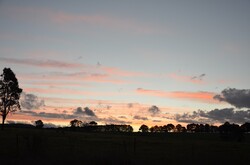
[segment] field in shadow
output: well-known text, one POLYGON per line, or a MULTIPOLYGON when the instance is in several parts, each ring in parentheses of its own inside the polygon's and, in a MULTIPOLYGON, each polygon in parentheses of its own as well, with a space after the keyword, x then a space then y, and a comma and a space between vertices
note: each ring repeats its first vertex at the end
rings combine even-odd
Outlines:
POLYGON ((2 163, 9 164, 17 164, 21 162, 27 164, 86 164, 86 165, 93 164, 129 164, 190 164, 245 164, 250 161, 249 153, 250 147, 250 137, 248 133, 242 142, 238 142, 234 140, 221 140, 218 133, 109 133, 91 133, 42 129, 8 128, 0 133, 0 159, 2 163))

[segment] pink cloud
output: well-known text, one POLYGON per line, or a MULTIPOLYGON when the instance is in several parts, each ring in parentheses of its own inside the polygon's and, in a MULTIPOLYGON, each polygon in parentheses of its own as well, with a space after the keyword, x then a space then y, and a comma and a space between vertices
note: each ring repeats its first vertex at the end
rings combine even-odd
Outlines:
POLYGON ((239 80, 233 80, 225 79, 221 79, 217 81, 217 83, 225 85, 226 84, 232 84, 238 81, 239 80))
POLYGON ((70 80, 73 80, 95 82, 111 83, 118 84, 124 84, 131 83, 130 81, 126 81, 118 78, 116 77, 139 77, 150 76, 150 74, 142 73, 144 72, 129 71, 115 67, 104 66, 98 67, 91 65, 73 62, 54 60, 42 60, 31 58, 19 59, 21 58, 16 58, 0 57, 1 62, 3 62, 15 64, 45 68, 56 68, 61 69, 63 68, 73 70, 78 70, 78 72, 68 73, 55 72, 40 74, 23 74, 22 73, 21 78, 26 79, 40 79, 42 78, 46 80, 53 80, 64 79, 73 78, 70 80))
POLYGON ((31 88, 27 87, 29 88, 24 88, 24 91, 28 93, 42 94, 55 95, 66 95, 77 96, 75 95, 82 96, 114 96, 119 94, 116 92, 93 92, 74 89, 60 88, 31 88))
POLYGON ((217 103, 219 102, 213 99, 215 93, 209 92, 202 92, 204 91, 198 92, 193 92, 179 91, 169 92, 157 90, 152 90, 140 88, 139 88, 135 91, 140 94, 153 96, 162 97, 170 98, 181 99, 194 101, 210 103, 217 103))
MULTIPOLYGON (((56 86, 57 82, 57 81, 61 80, 69 82, 75 82, 81 84, 84 82, 92 82, 103 83, 122 84, 127 84, 132 82, 130 81, 128 81, 117 78, 112 77, 112 75, 96 73, 79 72, 73 73, 69 73, 53 72, 55 73, 39 74, 20 74, 20 80, 37 80, 41 79, 44 81, 54 81, 56 82, 51 82, 51 86, 56 86)), ((64 84, 68 86, 70 83, 68 84, 64 84)))
POLYGON ((92 85, 90 84, 89 84, 82 82, 67 82, 63 81, 65 82, 60 81, 52 82, 47 81, 47 82, 42 81, 36 82, 32 81, 28 81, 24 83, 27 85, 30 85, 42 87, 64 87, 62 86, 67 87, 77 87, 88 86, 88 87, 92 85))
POLYGON ((129 20, 117 18, 113 16, 110 16, 102 14, 85 15, 79 14, 75 14, 63 12, 59 12, 55 13, 52 13, 50 18, 51 18, 53 22, 67 24, 71 23, 71 24, 75 22, 79 23, 84 23, 106 27, 111 29, 115 29, 131 31, 139 33, 147 34, 156 33, 162 32, 167 30, 160 29, 159 27, 137 23, 139 22, 137 21, 132 21, 131 19, 129 20))
POLYGON ((127 84, 132 82, 123 80, 120 79, 112 78, 112 75, 104 74, 91 74, 87 75, 85 78, 84 76, 84 81, 97 82, 107 83, 120 84, 127 84))
POLYGON ((0 60, 8 63, 19 64, 25 65, 29 65, 39 67, 56 68, 81 68, 86 67, 85 65, 77 63, 73 63, 60 61, 56 60, 44 60, 28 59, 22 59, 12 58, 0 57, 0 60))
MULTIPOLYGON (((28 65, 39 67, 52 68, 74 68, 83 70, 84 69, 96 71, 100 71, 105 73, 107 74, 101 74, 95 73, 91 74, 91 77, 106 77, 109 75, 125 76, 129 77, 134 76, 143 76, 150 75, 145 73, 140 72, 136 72, 123 70, 119 68, 114 67, 104 66, 96 68, 95 66, 79 63, 72 62, 68 62, 56 60, 49 60, 51 59, 45 60, 41 60, 28 58, 24 59, 25 58, 20 59, 16 58, 0 57, 0 60, 4 62, 15 64, 28 65)), ((86 72, 77 72, 79 73, 70 74, 73 75, 86 74, 86 72)))
POLYGON ((126 77, 142 76, 148 76, 149 74, 144 73, 140 72, 136 72, 128 71, 113 67, 101 67, 102 70, 106 72, 106 73, 110 75, 114 75, 126 77))
POLYGON ((118 30, 134 32, 144 34, 156 34, 154 33, 160 34, 158 33, 165 34, 170 34, 174 33, 165 27, 163 28, 159 26, 147 24, 144 22, 139 23, 139 21, 125 18, 119 18, 115 16, 106 15, 102 13, 86 14, 71 13, 58 10, 58 11, 48 9, 50 8, 26 7, 19 7, 15 6, 17 7, 9 7, 4 9, 6 12, 10 13, 9 16, 15 19, 20 19, 24 20, 28 19, 30 21, 49 21, 55 23, 71 25, 74 23, 83 23, 91 25, 100 26, 111 29, 116 29, 118 30))
POLYGON ((96 95, 92 92, 88 92, 79 90, 63 89, 46 88, 45 88, 24 88, 24 91, 28 93, 33 93, 44 94, 48 94, 63 95, 96 95))

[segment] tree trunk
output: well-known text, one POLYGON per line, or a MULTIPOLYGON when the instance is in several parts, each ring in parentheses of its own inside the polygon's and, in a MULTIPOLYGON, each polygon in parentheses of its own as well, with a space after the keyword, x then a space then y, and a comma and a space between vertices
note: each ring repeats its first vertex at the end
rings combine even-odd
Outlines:
POLYGON ((7 108, 8 107, 4 107, 4 111, 2 113, 2 130, 4 130, 4 125, 7 114, 6 112, 7 108))
POLYGON ((6 118, 6 114, 3 114, 2 117, 2 130, 4 130, 4 123, 6 118))

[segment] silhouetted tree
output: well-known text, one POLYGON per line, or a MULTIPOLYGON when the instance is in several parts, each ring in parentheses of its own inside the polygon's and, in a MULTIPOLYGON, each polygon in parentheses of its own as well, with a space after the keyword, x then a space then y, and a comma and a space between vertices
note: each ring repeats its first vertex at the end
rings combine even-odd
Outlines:
POLYGON ((215 126, 211 125, 210 128, 210 132, 215 133, 216 131, 217 133, 219 129, 218 126, 215 126))
POLYGON ((141 124, 141 128, 140 126, 139 131, 144 132, 142 133, 147 132, 149 131, 149 127, 147 125, 143 124, 142 126, 141 124))
POLYGON ((168 132, 168 128, 167 125, 163 125, 165 126, 161 126, 161 132, 166 132, 164 133, 168 132))
POLYGON ((211 132, 210 127, 210 125, 209 124, 205 124, 205 132, 208 132, 206 133, 211 132))
POLYGON ((118 125, 120 133, 121 132, 133 132, 133 130, 132 126, 128 125, 118 125))
POLYGON ((223 140, 227 140, 238 139, 236 140, 241 141, 243 138, 243 131, 238 124, 230 124, 229 122, 225 122, 223 125, 219 126, 219 130, 221 135, 221 137, 223 140))
POLYGON ((200 124, 199 123, 197 132, 205 132, 205 125, 204 124, 200 124))
POLYGON ((181 128, 181 132, 187 132, 187 130, 183 125, 181 128))
POLYGON ((149 127, 151 128, 149 129, 151 133, 152 132, 160 132, 161 131, 160 127, 156 125, 156 126, 149 127))
POLYGON ((167 128, 168 132, 170 132, 174 130, 175 128, 175 126, 174 125, 170 123, 171 124, 167 124, 167 128))
POLYGON ((229 122, 225 122, 224 124, 219 126, 219 130, 221 134, 224 133, 225 133, 225 134, 230 132, 230 123, 229 122))
POLYGON ((0 84, 0 114, 2 117, 2 129, 3 131, 4 127, 5 120, 8 114, 15 111, 22 108, 20 108, 19 100, 22 89, 20 88, 19 87, 18 81, 15 75, 11 69, 9 68, 4 68, 3 70, 3 74, 1 75, 0 84))
POLYGON ((197 124, 191 123, 193 124, 188 124, 187 127, 187 131, 190 132, 196 132, 197 128, 197 124))
POLYGON ((71 127, 81 127, 82 125, 82 121, 80 120, 75 119, 71 121, 70 122, 71 127))
POLYGON ((44 124, 43 124, 42 120, 39 120, 35 121, 35 124, 36 128, 43 128, 44 124))
POLYGON ((179 124, 177 124, 175 128, 176 128, 176 132, 181 132, 181 127, 183 127, 179 124))
POLYGON ((105 131, 110 132, 118 132, 119 131, 117 127, 113 124, 109 124, 111 125, 106 125, 105 127, 105 131))
POLYGON ((242 131, 245 132, 250 132, 250 123, 247 123, 247 122, 241 125, 241 127, 242 131))
POLYGON ((89 122, 89 125, 92 126, 96 126, 97 124, 97 122, 93 121, 89 122))
POLYGON ((182 124, 177 124, 175 128, 176 130, 176 132, 186 132, 186 128, 181 125, 182 124))

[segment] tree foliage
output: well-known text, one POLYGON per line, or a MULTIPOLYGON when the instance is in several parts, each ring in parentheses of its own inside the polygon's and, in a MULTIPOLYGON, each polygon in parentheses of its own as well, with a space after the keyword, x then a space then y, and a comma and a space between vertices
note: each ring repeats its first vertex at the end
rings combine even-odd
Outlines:
POLYGON ((75 119, 71 121, 70 122, 70 126, 73 127, 81 127, 82 125, 82 121, 80 120, 75 119))
POLYGON ((94 126, 98 125, 97 124, 97 122, 93 121, 89 122, 89 125, 94 126))
POLYGON ((44 124, 43 124, 42 120, 39 120, 35 121, 35 124, 36 128, 43 128, 44 124))
POLYGON ((5 121, 6 118, 9 113, 14 112, 21 109, 20 106, 19 102, 20 94, 22 93, 22 89, 20 88, 19 87, 18 81, 15 75, 11 69, 9 68, 4 68, 3 71, 2 75, 1 73, 0 84, 0 114, 2 117, 2 129, 4 129, 4 125, 5 121))
POLYGON ((168 132, 172 132, 175 128, 176 127, 172 124, 167 124, 166 127, 168 132))
POLYGON ((141 127, 139 129, 139 131, 144 132, 148 132, 149 131, 149 127, 146 125, 145 124, 141 125, 141 127))

